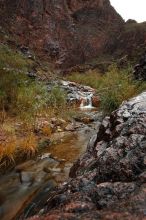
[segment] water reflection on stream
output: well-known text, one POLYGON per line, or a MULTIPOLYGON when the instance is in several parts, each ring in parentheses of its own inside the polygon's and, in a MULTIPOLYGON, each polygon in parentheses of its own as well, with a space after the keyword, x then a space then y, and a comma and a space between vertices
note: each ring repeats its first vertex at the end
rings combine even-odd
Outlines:
POLYGON ((96 131, 93 123, 92 127, 86 126, 75 132, 59 132, 60 138, 63 140, 62 143, 47 148, 43 153, 44 157, 40 157, 35 160, 31 160, 24 164, 18 166, 17 170, 15 170, 0 179, 0 220, 23 219, 35 213, 36 209, 41 207, 46 200, 46 197, 48 193, 56 184, 61 183, 67 180, 70 168, 75 161, 85 150, 90 137, 97 132, 96 131), (21 210, 25 210, 21 214, 22 218, 16 216, 21 210), (35 203, 37 200, 37 208, 35 203))

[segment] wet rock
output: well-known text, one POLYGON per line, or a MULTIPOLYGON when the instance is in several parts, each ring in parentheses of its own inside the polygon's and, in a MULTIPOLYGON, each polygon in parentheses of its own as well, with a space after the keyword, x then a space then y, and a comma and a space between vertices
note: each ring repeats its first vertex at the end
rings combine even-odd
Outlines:
POLYGON ((34 171, 24 171, 20 173, 20 181, 23 185, 24 184, 31 186, 33 184, 37 185, 41 183, 42 181, 42 184, 46 176, 46 174, 43 169, 42 167, 42 170, 36 172, 34 171))
POLYGON ((100 103, 100 98, 98 96, 94 95, 93 95, 91 99, 92 99, 92 103, 93 107, 99 107, 100 103))
POLYGON ((146 171, 144 171, 139 177, 139 179, 142 183, 146 183, 146 171))
POLYGON ((66 121, 62 119, 58 118, 51 118, 51 123, 55 125, 56 126, 60 126, 66 124, 66 121))
POLYGON ((32 183, 34 182, 35 176, 34 172, 24 172, 24 171, 20 173, 20 177, 21 183, 33 184, 32 183))
POLYGON ((146 51, 145 51, 139 62, 140 63, 136 65, 134 69, 134 72, 133 73, 136 80, 144 80, 145 82, 146 78, 146 51))
POLYGON ((26 170, 32 166, 37 162, 33 160, 29 160, 29 161, 23 163, 16 166, 15 168, 16 172, 20 172, 21 171, 26 170))
POLYGON ((44 167, 43 170, 45 172, 51 174, 51 171, 49 167, 44 167))
MULTIPOLYGON (((54 81, 49 84, 48 85, 48 91, 50 92, 54 86, 59 86, 66 94, 66 100, 68 104, 74 106, 72 107, 76 107, 84 109, 84 108, 91 109, 95 107, 99 107, 99 103, 100 103, 99 97, 96 93, 96 90, 88 86, 84 86, 80 84, 74 82, 61 80, 55 81, 54 81)), ((55 118, 52 118, 51 121, 52 124, 57 126, 61 126, 66 124, 66 122, 64 120, 55 118)))
MULTIPOLYGON (((35 59, 34 55, 32 53, 29 49, 29 48, 23 45, 21 45, 20 44, 19 49, 21 52, 22 53, 27 57, 30 59, 35 59)), ((35 72, 32 76, 31 74, 30 77, 34 77, 35 78, 36 76, 35 72)))
POLYGON ((101 117, 101 116, 98 112, 94 111, 92 112, 88 111, 90 112, 82 112, 78 114, 75 116, 74 115, 74 120, 79 123, 79 122, 83 124, 89 124, 95 122, 99 123, 98 122, 100 121, 101 117))
MULTIPOLYGON (((0 206, 1 208, 1 206, 4 202, 5 200, 6 202, 6 197, 4 193, 3 194, 2 190, 0 190, 0 206)), ((1 217, 1 212, 2 210, 0 209, 0 215, 1 217)))
POLYGON ((51 172, 60 173, 61 172, 61 168, 51 168, 51 172))
POLYGON ((56 129, 54 125, 47 120, 45 119, 47 118, 39 118, 39 120, 38 118, 36 122, 35 131, 36 133, 40 133, 46 135, 46 136, 50 136, 53 131, 54 133, 55 128, 56 129))
POLYGON ((44 154, 40 156, 41 161, 42 160, 46 158, 50 158, 51 157, 51 153, 44 153, 44 154))
POLYGON ((50 146, 51 144, 51 140, 49 139, 44 139, 46 140, 41 140, 38 145, 40 149, 41 148, 46 148, 50 146))
POLYGON ((59 162, 62 163, 66 162, 66 159, 59 159, 59 162))
POLYGON ((65 128, 66 131, 74 131, 75 129, 75 128, 74 124, 68 124, 65 128))
MULTIPOLYGON (((68 81, 60 81, 60 85, 62 89, 64 89, 67 93, 67 101, 71 104, 76 105, 74 106, 80 107, 81 105, 83 106, 87 106, 93 103, 89 103, 92 102, 91 97, 95 94, 96 90, 88 86, 84 86, 77 83, 72 82, 68 81)), ((92 108, 92 105, 91 106, 92 108)))
POLYGON ((90 117, 87 116, 81 115, 74 118, 77 122, 82 122, 84 124, 88 124, 93 122, 95 120, 93 118, 89 116, 90 117))
POLYGON ((60 126, 57 126, 57 132, 63 132, 63 131, 60 126))
POLYGON ((27 75, 29 77, 32 79, 35 79, 37 76, 36 72, 30 71, 32 72, 28 72, 27 75))
POLYGON ((84 220, 88 219, 91 220, 96 219, 111 220, 116 219, 121 220, 125 219, 132 220, 144 220, 146 215, 146 210, 145 206, 146 202, 146 168, 145 164, 146 150, 146 136, 145 138, 146 130, 146 107, 145 103, 146 99, 146 91, 131 100, 122 104, 119 109, 112 113, 110 117, 105 118, 99 127, 99 132, 90 141, 87 149, 85 153, 74 165, 71 169, 70 176, 75 178, 68 181, 65 185, 61 185, 57 190, 53 192, 54 196, 48 199, 45 209, 46 215, 37 219, 49 219, 53 216, 57 219, 80 219, 84 220))

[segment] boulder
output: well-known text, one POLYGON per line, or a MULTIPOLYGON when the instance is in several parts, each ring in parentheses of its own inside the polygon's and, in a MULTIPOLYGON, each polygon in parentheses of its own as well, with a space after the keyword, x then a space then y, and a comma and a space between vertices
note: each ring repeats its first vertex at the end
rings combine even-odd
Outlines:
POLYGON ((100 100, 99 96, 93 95, 92 98, 92 103, 93 107, 94 107, 98 108, 100 104, 100 100))

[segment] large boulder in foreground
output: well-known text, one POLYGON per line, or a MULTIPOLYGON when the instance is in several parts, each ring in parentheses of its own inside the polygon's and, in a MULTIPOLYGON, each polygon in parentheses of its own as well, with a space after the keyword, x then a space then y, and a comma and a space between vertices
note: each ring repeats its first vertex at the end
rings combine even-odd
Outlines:
POLYGON ((123 103, 118 110, 112 113, 110 117, 106 117, 102 122, 97 135, 90 140, 86 153, 79 159, 71 170, 70 174, 73 178, 67 183, 61 186, 53 192, 48 200, 42 216, 33 216, 33 220, 38 219, 47 220, 58 219, 69 220, 74 219, 89 220, 98 219, 111 220, 115 219, 122 220, 139 220, 146 219, 146 92, 143 93, 127 102, 123 103))

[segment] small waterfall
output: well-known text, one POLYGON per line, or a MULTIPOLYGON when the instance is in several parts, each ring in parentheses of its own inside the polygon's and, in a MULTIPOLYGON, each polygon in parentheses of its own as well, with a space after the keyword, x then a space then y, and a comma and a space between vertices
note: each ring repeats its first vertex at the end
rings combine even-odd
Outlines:
POLYGON ((80 106, 81 109, 90 109, 94 108, 92 105, 92 98, 93 94, 90 94, 81 98, 82 100, 80 106))

